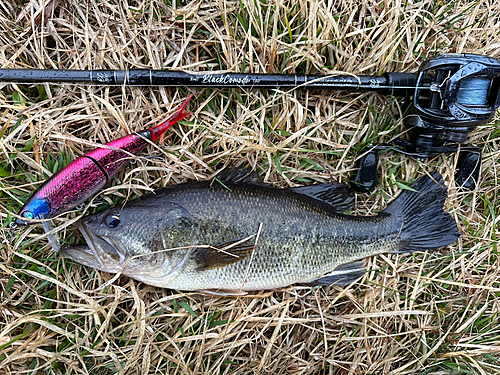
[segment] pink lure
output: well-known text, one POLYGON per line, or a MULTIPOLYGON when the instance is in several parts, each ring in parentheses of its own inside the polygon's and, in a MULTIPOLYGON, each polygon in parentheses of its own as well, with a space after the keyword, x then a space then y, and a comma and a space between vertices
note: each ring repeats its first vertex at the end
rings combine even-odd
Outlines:
POLYGON ((39 188, 24 205, 19 214, 23 219, 18 218, 15 222, 19 225, 31 224, 31 220, 52 218, 79 205, 99 191, 130 159, 130 155, 136 155, 148 145, 148 141, 156 141, 171 126, 192 113, 184 112, 192 96, 191 94, 183 103, 175 114, 162 123, 150 129, 123 137, 106 144, 109 148, 98 148, 86 154, 69 164, 54 175, 39 188))

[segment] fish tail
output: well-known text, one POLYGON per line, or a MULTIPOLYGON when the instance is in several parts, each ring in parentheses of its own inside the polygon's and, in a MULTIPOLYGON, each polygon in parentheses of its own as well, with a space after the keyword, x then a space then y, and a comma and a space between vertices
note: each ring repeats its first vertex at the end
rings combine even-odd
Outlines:
POLYGON ((162 136, 165 131, 169 128, 175 123, 190 115, 193 113, 188 112, 184 112, 184 111, 193 95, 192 93, 181 105, 177 111, 172 116, 162 123, 149 129, 151 136, 152 141, 156 140, 162 136))
POLYGON ((434 249, 451 244, 461 235, 455 221, 450 214, 443 210, 443 206, 447 197, 447 190, 442 177, 436 170, 428 176, 425 176, 416 181, 411 187, 415 191, 405 190, 384 212, 400 217, 402 221, 400 238, 401 242, 399 248, 393 252, 402 253, 434 249))

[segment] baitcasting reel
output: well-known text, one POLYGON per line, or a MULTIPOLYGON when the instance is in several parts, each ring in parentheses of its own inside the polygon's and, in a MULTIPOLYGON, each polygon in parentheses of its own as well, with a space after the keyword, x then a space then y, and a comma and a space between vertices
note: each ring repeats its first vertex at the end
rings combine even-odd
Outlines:
POLYGON ((478 147, 471 145, 464 145, 470 132, 478 126, 491 120, 500 104, 500 61, 486 56, 471 54, 446 54, 427 61, 416 74, 416 82, 412 105, 408 115, 403 121, 404 125, 409 128, 407 139, 396 139, 393 145, 373 145, 357 162, 357 173, 353 176, 351 187, 358 192, 369 192, 374 189, 377 183, 377 172, 378 152, 390 149, 417 158, 429 158, 444 153, 460 152, 455 179, 457 185, 473 191, 478 180, 481 162, 481 152, 478 147))

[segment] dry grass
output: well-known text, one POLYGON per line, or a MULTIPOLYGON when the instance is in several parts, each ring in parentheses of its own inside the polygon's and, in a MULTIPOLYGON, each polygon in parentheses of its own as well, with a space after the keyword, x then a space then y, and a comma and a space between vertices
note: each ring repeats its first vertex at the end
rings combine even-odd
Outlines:
MULTIPOLYGON (((382 209, 399 192, 396 181, 408 182, 437 167, 444 175, 451 190, 447 207, 464 233, 459 242, 433 253, 378 257, 368 260, 369 271, 361 282, 344 289, 296 287, 239 298, 212 297, 155 288, 121 277, 106 289, 98 289, 113 276, 56 258, 38 226, 23 228, 0 248, 0 374, 196 374, 200 373, 351 374, 417 374, 500 373, 500 333, 496 324, 500 302, 500 272, 498 256, 500 131, 492 124, 479 127, 470 137, 485 150, 480 183, 476 192, 468 194, 455 190, 452 171, 457 156, 445 156, 422 162, 386 152, 381 158, 381 186, 372 196, 357 196, 357 214, 370 214, 382 209)), ((500 8, 496 1, 322 1, 198 1, 175 3, 155 0, 139 1, 10 0, 0 3, 0 67, 61 68, 162 68, 264 72, 296 72, 327 74, 338 70, 366 74, 416 70, 423 58, 441 52, 474 52, 500 57, 500 8)), ((47 176, 92 147, 89 143, 102 143, 158 123, 192 91, 197 95, 191 106, 196 115, 174 127, 162 146, 151 148, 144 155, 157 155, 129 166, 96 200, 116 203, 162 186, 210 176, 216 168, 229 164, 252 166, 268 181, 283 187, 309 182, 346 181, 362 144, 389 140, 402 133, 400 101, 373 94, 356 94, 296 91, 190 90, 171 88, 113 88, 66 85, 11 85, 0 86, 0 170, 2 239, 7 239, 11 215, 47 176)), ((65 242, 78 240, 72 224, 60 232, 65 242)), ((79 210, 55 220, 62 227, 81 214, 79 210)))

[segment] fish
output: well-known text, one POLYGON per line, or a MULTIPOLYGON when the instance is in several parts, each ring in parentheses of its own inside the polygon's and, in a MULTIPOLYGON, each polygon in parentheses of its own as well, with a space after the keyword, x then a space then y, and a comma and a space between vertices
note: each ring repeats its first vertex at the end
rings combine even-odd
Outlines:
POLYGON ((329 285, 347 285, 362 277, 365 271, 364 258, 383 253, 406 253, 436 249, 453 243, 460 235, 456 222, 443 208, 448 193, 442 177, 437 171, 419 178, 409 190, 405 190, 384 210, 375 216, 356 216, 343 214, 353 208, 353 193, 346 185, 329 183, 282 189, 265 184, 251 171, 236 168, 222 171, 215 179, 169 186, 126 203, 80 219, 76 224, 87 244, 62 246, 61 255, 83 265, 110 273, 119 273, 150 285, 185 291, 195 291, 227 295, 236 295, 258 290, 274 290, 294 284, 329 285))
POLYGON ((26 225, 36 223, 32 220, 50 219, 76 207, 93 196, 101 189, 131 160, 131 156, 138 155, 150 142, 161 138, 165 131, 177 122, 192 114, 184 111, 193 95, 190 95, 173 115, 160 124, 144 131, 134 134, 130 134, 106 144, 106 148, 98 148, 91 151, 78 158, 59 171, 41 185, 32 195, 22 207, 15 222, 18 225, 26 225))

